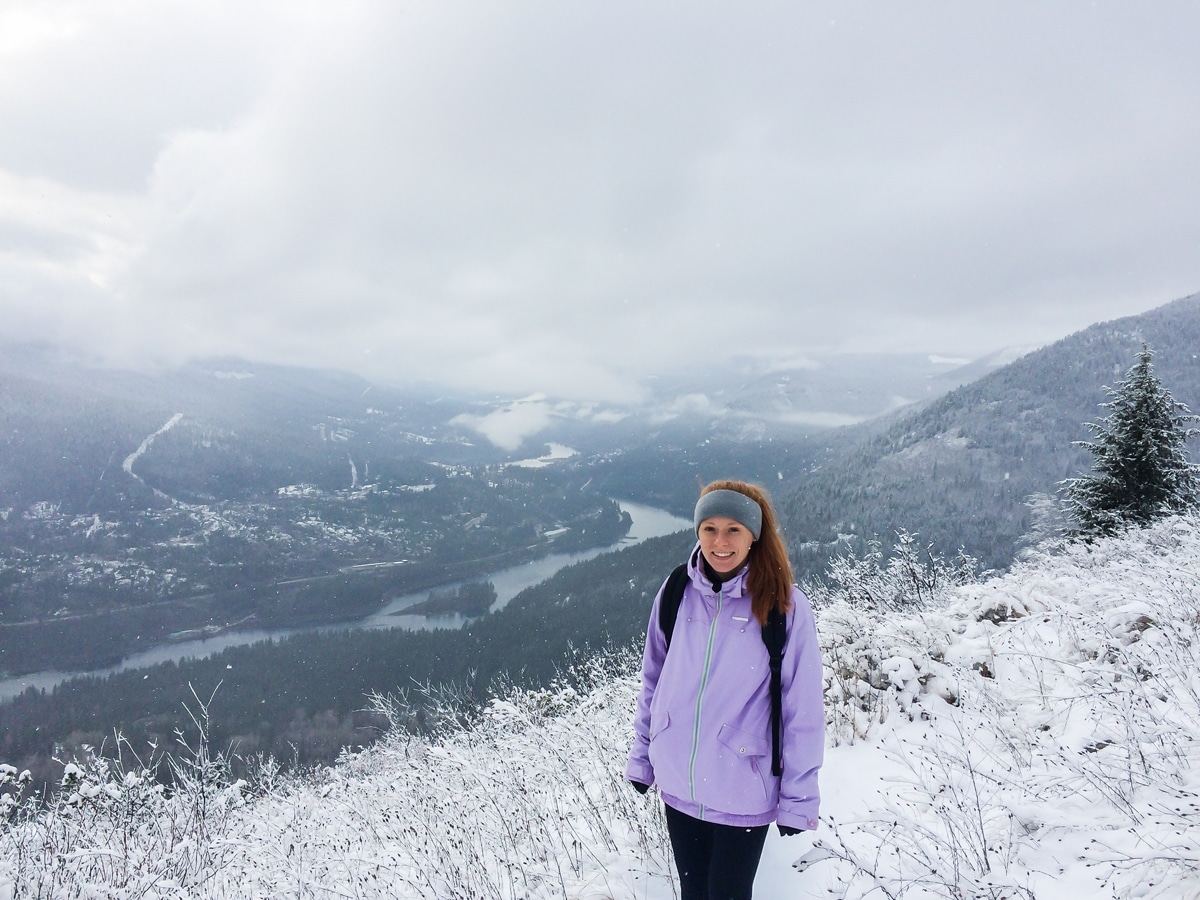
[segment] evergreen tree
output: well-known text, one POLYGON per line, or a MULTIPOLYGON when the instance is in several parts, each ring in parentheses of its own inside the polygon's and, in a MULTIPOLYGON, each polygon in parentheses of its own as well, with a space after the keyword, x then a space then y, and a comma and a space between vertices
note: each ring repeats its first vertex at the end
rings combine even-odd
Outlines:
POLYGON ((1098 423, 1086 423, 1096 436, 1094 441, 1076 443, 1094 456, 1092 474, 1063 481, 1060 486, 1071 523, 1067 528, 1068 533, 1085 539, 1114 533, 1128 525, 1142 525, 1160 517, 1195 507, 1200 486, 1200 468, 1187 460, 1186 440, 1197 432, 1186 424, 1197 419, 1184 404, 1176 402, 1153 372, 1152 351, 1144 344, 1137 361, 1115 389, 1105 387, 1112 400, 1100 405, 1111 412, 1098 423))

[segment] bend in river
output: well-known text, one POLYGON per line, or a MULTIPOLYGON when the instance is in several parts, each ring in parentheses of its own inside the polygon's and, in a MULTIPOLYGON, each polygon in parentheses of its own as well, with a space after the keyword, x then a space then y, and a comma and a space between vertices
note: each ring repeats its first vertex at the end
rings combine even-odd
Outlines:
MULTIPOLYGON (((167 661, 205 657, 230 647, 312 631, 358 628, 406 628, 412 630, 461 627, 468 619, 461 615, 432 616, 406 615, 402 611, 429 597, 427 590, 395 597, 377 612, 360 620, 328 625, 297 628, 262 629, 224 632, 210 637, 164 644, 130 655, 114 667, 87 672, 69 672, 47 671, 0 679, 0 702, 11 699, 30 687, 48 690, 64 680, 81 675, 103 676, 120 671, 151 666, 167 661)), ((615 544, 578 552, 553 554, 473 579, 491 581, 498 594, 491 610, 501 609, 522 590, 550 578, 561 568, 652 538, 690 529, 691 521, 656 508, 618 500, 622 509, 630 514, 632 523, 628 533, 615 544)), ((439 588, 453 587, 462 582, 456 582, 439 588)))

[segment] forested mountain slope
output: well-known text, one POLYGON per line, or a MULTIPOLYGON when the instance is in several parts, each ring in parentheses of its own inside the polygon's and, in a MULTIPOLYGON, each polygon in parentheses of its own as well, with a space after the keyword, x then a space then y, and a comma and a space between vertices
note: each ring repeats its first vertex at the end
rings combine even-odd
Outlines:
POLYGON ((1006 567, 1033 523, 1027 498, 1038 493, 1054 495, 1060 480, 1090 469, 1091 457, 1071 443, 1092 437, 1084 423, 1102 418, 1107 386, 1114 386, 1134 362, 1144 341, 1154 352, 1154 366, 1165 387, 1194 410, 1200 406, 1200 297, 1199 293, 1141 315, 1097 324, 1019 359, 908 414, 901 414, 889 427, 807 475, 775 489, 785 529, 801 571, 816 572, 840 534, 879 539, 888 547, 898 528, 916 531, 947 554, 961 547, 990 567, 1006 567))

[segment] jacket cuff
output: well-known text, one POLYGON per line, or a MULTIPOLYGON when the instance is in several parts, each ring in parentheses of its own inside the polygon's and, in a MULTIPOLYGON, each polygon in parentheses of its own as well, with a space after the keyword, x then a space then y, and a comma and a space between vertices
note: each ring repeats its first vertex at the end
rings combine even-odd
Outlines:
POLYGON ((786 809, 781 806, 777 811, 777 823, 784 826, 806 830, 816 830, 819 824, 816 808, 806 809, 799 807, 792 809, 786 809))
POLYGON ((625 773, 625 779, 631 781, 638 781, 653 787, 654 781, 654 775, 653 770, 649 765, 631 760, 628 764, 625 773))

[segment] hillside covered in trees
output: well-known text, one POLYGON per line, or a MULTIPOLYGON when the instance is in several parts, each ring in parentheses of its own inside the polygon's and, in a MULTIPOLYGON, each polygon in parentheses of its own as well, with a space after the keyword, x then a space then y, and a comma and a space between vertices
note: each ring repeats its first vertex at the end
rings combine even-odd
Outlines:
POLYGON ((1074 443, 1091 436, 1085 423, 1101 418, 1106 386, 1114 386, 1136 360, 1144 342, 1153 350, 1156 373, 1175 398, 1195 410, 1200 404, 1200 299, 1196 294, 1138 316, 1101 323, 1031 353, 920 408, 901 411, 885 427, 856 444, 844 443, 849 434, 839 435, 836 451, 810 472, 775 488, 785 529, 800 571, 819 573, 827 557, 849 538, 858 544, 877 536, 888 546, 899 528, 916 532, 947 553, 961 547, 990 568, 1005 568, 1036 523, 1029 498, 1053 498, 1061 481, 1089 470, 1092 458, 1074 443))

